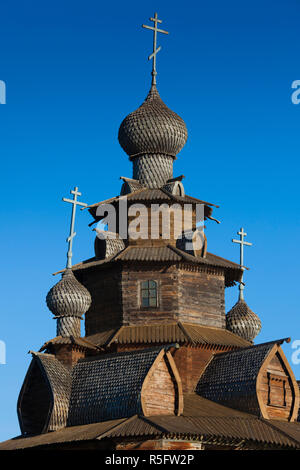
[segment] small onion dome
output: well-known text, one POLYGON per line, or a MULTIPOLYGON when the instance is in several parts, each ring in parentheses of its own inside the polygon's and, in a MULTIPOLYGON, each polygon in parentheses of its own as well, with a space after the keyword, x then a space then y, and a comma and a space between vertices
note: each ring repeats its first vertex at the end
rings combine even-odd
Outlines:
POLYGON ((71 269, 67 269, 62 275, 62 279, 55 285, 51 288, 47 295, 46 300, 47 305, 50 311, 57 317, 69 316, 76 317, 81 317, 89 308, 91 304, 91 296, 88 290, 80 283, 76 279, 71 269))
POLYGON ((251 342, 252 342, 259 333, 261 329, 261 322, 259 318, 248 306, 244 300, 240 299, 232 308, 226 315, 226 328, 230 331, 251 342))
POLYGON ((174 157, 178 154, 185 144, 187 139, 187 129, 183 120, 175 113, 168 108, 161 99, 159 94, 155 85, 152 85, 151 89, 144 103, 136 110, 127 116, 120 125, 118 138, 121 146, 126 153, 131 157, 137 156, 143 154, 164 154, 174 157))

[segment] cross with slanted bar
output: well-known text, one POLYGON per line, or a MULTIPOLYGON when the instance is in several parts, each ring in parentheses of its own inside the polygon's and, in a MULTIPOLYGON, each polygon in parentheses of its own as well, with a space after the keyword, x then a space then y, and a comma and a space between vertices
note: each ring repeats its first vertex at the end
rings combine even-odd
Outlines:
POLYGON ((85 208, 88 204, 81 202, 77 201, 77 197, 83 195, 78 191, 78 187, 73 188, 75 189, 70 191, 70 193, 74 195, 73 199, 62 198, 63 201, 67 202, 72 204, 72 212, 70 228, 70 234, 66 241, 69 245, 68 248, 67 259, 67 263, 66 267, 71 269, 72 265, 72 250, 73 238, 75 237, 76 233, 74 230, 75 221, 76 209, 77 205, 84 206, 85 208))
POLYGON ((157 53, 161 50, 161 46, 157 47, 157 33, 159 32, 165 34, 170 34, 167 31, 160 29, 157 28, 157 24, 162 22, 162 20, 158 20, 157 13, 155 13, 154 18, 149 18, 151 19, 149 20, 154 22, 154 27, 152 26, 144 25, 143 23, 142 27, 148 29, 152 30, 154 32, 153 37, 153 50, 152 54, 148 57, 148 61, 149 60, 153 59, 152 76, 152 84, 156 84, 156 77, 157 73, 156 68, 156 57, 157 53))
POLYGON ((232 242, 240 244, 240 264, 242 271, 242 278, 239 287, 239 300, 244 300, 244 294, 243 296, 244 287, 243 278, 243 274, 245 269, 244 264, 244 246, 252 246, 252 243, 244 241, 244 237, 248 235, 247 234, 244 230, 242 227, 239 232, 236 233, 240 236, 240 240, 232 239, 232 242))

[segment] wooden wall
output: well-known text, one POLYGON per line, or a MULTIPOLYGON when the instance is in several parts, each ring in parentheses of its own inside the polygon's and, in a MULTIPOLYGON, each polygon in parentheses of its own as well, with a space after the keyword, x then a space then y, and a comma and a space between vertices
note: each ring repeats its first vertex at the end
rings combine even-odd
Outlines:
POLYGON ((120 266, 115 265, 101 269, 91 269, 74 272, 77 278, 90 292, 92 299, 91 307, 85 315, 85 336, 112 329, 117 328, 122 324, 122 300, 121 271, 120 266))
MULTIPOLYGON (((207 347, 200 345, 202 346, 182 346, 174 351, 173 357, 182 382, 183 393, 190 393, 194 392, 199 379, 208 363, 211 359, 213 354, 220 352, 224 352, 224 347, 216 348, 207 347)), ((229 346, 227 350, 231 349, 229 346)))
POLYGON ((145 379, 145 386, 143 386, 142 397, 144 416, 165 415, 174 415, 177 407, 176 398, 176 388, 170 371, 163 356, 157 365, 156 363, 153 373, 145 379))
POLYGON ((147 266, 134 269, 129 267, 125 267, 122 273, 122 295, 123 325, 134 325, 154 323, 158 323, 175 322, 178 311, 178 275, 172 266, 170 267, 164 265, 158 266, 155 265, 151 266, 147 266), (158 284, 158 306, 154 308, 148 307, 141 307, 140 283, 145 280, 155 280, 158 284))
POLYGON ((225 309, 225 280, 223 275, 210 274, 203 272, 191 272, 180 269, 178 275, 178 318, 183 322, 192 323, 215 327, 226 328, 225 309))
POLYGON ((139 211, 129 207, 128 226, 128 241, 129 245, 142 246, 162 246, 166 244, 176 245, 177 240, 184 230, 190 230, 196 228, 196 216, 195 211, 191 205, 186 205, 186 211, 191 214, 184 217, 183 208, 174 201, 170 206, 165 203, 156 202, 147 202, 148 208, 145 204, 139 211), (161 207, 154 208, 154 204, 161 207), (153 205, 153 208, 150 207, 150 203, 153 205), (133 212, 129 213, 131 209, 133 212))
POLYGON ((224 276, 220 274, 210 274, 206 272, 197 270, 189 271, 172 264, 162 263, 140 263, 123 265, 117 264, 106 268, 83 270, 75 273, 77 278, 90 291, 92 298, 92 304, 85 316, 85 332, 87 336, 104 331, 117 328, 122 325, 136 325, 162 323, 179 321, 214 327, 225 328, 224 285, 224 276), (140 283, 145 280, 156 280, 158 285, 158 307, 141 307, 141 294, 140 283))
POLYGON ((178 321, 214 327, 225 328, 226 324, 225 318, 224 285, 224 277, 221 275, 214 275, 203 272, 196 271, 190 272, 182 269, 178 269, 174 266, 162 266, 158 268, 154 266, 146 266, 140 269, 124 268, 122 275, 123 324, 127 325, 178 321), (140 282, 149 279, 158 281, 158 307, 154 308, 142 308, 140 296, 140 282))

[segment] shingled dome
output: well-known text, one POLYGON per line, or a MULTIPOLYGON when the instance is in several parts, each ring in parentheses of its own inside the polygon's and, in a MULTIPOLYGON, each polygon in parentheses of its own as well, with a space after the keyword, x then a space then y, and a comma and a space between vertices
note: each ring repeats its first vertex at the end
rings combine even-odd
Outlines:
POLYGON ((49 309, 56 317, 66 316, 81 317, 89 308, 91 304, 91 296, 87 289, 77 281, 71 269, 67 269, 63 274, 61 280, 55 285, 51 289, 48 293, 46 298, 46 302, 49 309))
POLYGON ((233 333, 238 335, 248 341, 253 341, 254 339, 259 333, 261 329, 261 322, 259 318, 248 306, 244 300, 240 299, 232 308, 226 315, 226 328, 233 333))
POLYGON ((161 99, 159 94, 155 85, 152 85, 151 89, 144 103, 136 110, 127 116, 120 125, 118 138, 121 146, 127 154, 131 157, 143 154, 164 154, 174 157, 178 154, 185 144, 187 139, 187 129, 183 120, 175 113, 168 108, 161 99))

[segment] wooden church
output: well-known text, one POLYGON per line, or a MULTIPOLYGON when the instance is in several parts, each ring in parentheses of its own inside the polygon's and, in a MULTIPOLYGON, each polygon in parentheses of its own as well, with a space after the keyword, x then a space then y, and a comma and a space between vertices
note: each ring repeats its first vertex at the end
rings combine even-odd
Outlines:
MULTIPOLYGON (((30 449, 169 450, 235 450, 300 449, 299 386, 281 347, 286 338, 260 344, 252 343, 261 328, 261 322, 244 301, 243 260, 238 264, 207 251, 207 242, 203 230, 203 222, 210 223, 215 205, 185 194, 182 176, 173 176, 173 163, 188 139, 185 122, 162 101, 156 86, 157 33, 167 33, 158 28, 160 22, 155 13, 152 26, 144 26, 153 31, 154 37, 152 80, 151 88, 143 104, 123 120, 119 129, 119 142, 132 164, 132 178, 123 177, 120 195, 87 207, 96 227, 103 220, 109 206, 116 215, 116 224, 105 234, 96 232, 94 257, 72 266, 71 260, 76 205, 81 205, 77 188, 73 191, 72 221, 69 242, 68 263, 59 281, 47 294, 47 305, 57 320, 57 335, 32 354, 32 360, 20 392, 17 409, 21 432, 20 436, 0 444, 2 450, 30 449), (239 284, 239 300, 226 315, 225 289, 239 284), (85 336, 81 336, 81 321, 85 314, 85 336), (169 231, 166 237, 165 218, 169 219, 169 231)), ((245 231, 241 229, 239 242, 243 253, 245 231)))

